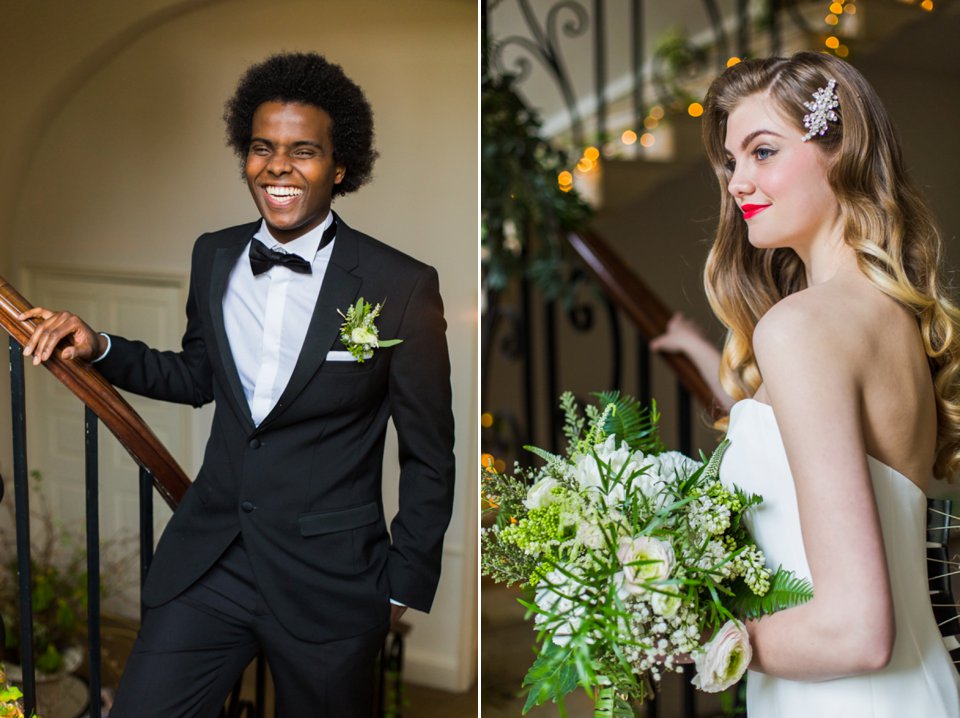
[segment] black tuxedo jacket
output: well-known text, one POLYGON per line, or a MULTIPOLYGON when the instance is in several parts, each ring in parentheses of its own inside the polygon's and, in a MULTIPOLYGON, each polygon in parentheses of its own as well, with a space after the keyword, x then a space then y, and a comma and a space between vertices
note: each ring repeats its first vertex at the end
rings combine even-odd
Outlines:
POLYGON ((322 642, 383 629, 389 619, 389 597, 423 611, 429 610, 439 578, 442 540, 451 512, 454 477, 450 369, 436 270, 352 229, 339 219, 336 239, 301 354, 277 405, 258 427, 253 424, 224 329, 222 302, 230 271, 259 226, 259 221, 200 236, 194 247, 182 352, 160 352, 138 342, 111 336, 112 350, 96 366, 117 386, 149 397, 199 406, 215 400, 215 412, 201 470, 161 537, 142 595, 146 606, 156 606, 177 596, 206 572, 238 534, 242 535, 263 598, 279 620, 295 637, 322 642), (364 363, 324 361, 328 351, 339 348, 340 314, 359 297, 384 305, 377 323, 382 338, 402 338, 403 344, 378 350, 364 363), (397 430, 400 462, 399 507, 388 537, 380 495, 386 422, 392 416, 397 430))

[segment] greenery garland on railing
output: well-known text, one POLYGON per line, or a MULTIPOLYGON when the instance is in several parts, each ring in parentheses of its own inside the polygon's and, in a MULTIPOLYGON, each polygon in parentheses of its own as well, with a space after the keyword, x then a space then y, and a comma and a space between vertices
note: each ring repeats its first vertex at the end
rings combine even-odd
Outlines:
POLYGON ((493 291, 503 290, 513 276, 526 276, 537 282, 549 299, 570 296, 573 261, 563 236, 564 231, 582 227, 591 214, 591 209, 574 190, 563 192, 558 185, 557 176, 566 166, 566 155, 539 136, 540 121, 514 90, 512 75, 488 76, 483 78, 481 100, 481 183, 482 261, 486 288, 493 291))

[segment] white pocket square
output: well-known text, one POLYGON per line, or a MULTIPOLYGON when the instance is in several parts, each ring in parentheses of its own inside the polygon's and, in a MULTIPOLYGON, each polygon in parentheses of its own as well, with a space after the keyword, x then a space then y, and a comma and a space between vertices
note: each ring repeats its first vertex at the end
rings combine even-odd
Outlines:
POLYGON ((357 360, 351 352, 343 350, 337 351, 331 351, 326 354, 326 361, 337 361, 342 362, 347 361, 352 362, 356 362, 357 360))

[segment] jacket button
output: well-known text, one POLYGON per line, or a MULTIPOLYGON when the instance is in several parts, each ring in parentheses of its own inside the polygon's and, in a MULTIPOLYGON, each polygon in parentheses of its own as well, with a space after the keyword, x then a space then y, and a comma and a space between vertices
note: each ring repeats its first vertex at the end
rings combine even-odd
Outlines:
POLYGON ((258 438, 254 438, 249 441, 249 442, 248 446, 252 449, 257 449, 261 446, 261 442, 258 438))
POLYGON ((253 511, 255 507, 253 503, 249 501, 245 501, 241 503, 241 509, 245 512, 249 513, 253 511))

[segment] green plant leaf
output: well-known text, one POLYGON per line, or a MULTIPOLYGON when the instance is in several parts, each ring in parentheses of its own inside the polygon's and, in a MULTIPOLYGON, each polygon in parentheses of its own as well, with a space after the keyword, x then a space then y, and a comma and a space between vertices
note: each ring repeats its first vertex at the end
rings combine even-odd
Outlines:
POLYGON ((556 645, 548 638, 545 642, 537 658, 524 677, 522 686, 530 688, 522 714, 526 714, 530 709, 551 700, 556 701, 576 689, 578 682, 578 674, 572 650, 556 645))
POLYGON ((665 448, 660 439, 658 429, 659 416, 655 404, 649 409, 641 405, 639 401, 631 396, 621 395, 619 391, 594 393, 599 400, 601 411, 611 404, 616 408, 608 414, 603 427, 605 433, 616 435, 618 441, 625 441, 632 450, 650 454, 661 453, 665 448))
POLYGON ((805 603, 813 597, 813 587, 808 579, 798 577, 791 571, 779 567, 771 578, 770 587, 765 595, 757 597, 743 581, 739 581, 735 584, 730 606, 732 610, 748 619, 754 618, 805 603))

